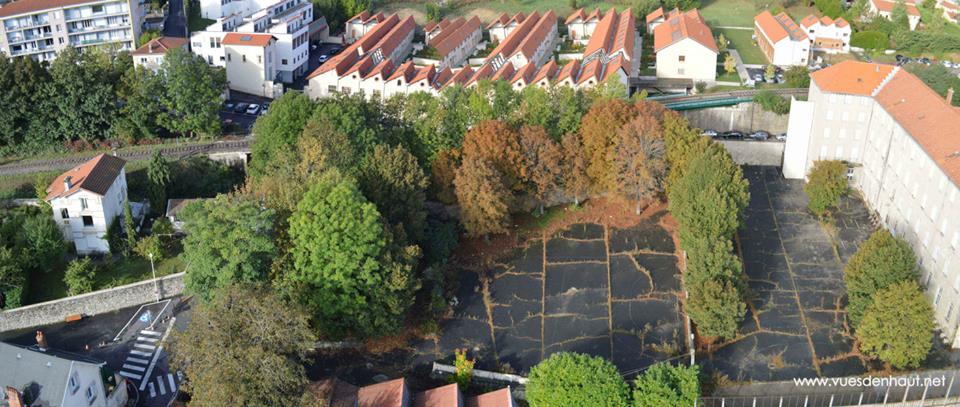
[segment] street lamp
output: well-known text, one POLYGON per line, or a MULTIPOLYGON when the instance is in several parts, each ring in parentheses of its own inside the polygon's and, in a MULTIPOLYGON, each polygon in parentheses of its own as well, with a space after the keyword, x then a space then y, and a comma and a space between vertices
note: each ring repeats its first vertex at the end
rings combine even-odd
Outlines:
POLYGON ((151 268, 155 285, 155 293, 157 297, 157 302, 161 302, 161 297, 160 293, 159 282, 156 275, 153 258, 154 257, 152 252, 148 253, 149 261, 150 259, 151 268))

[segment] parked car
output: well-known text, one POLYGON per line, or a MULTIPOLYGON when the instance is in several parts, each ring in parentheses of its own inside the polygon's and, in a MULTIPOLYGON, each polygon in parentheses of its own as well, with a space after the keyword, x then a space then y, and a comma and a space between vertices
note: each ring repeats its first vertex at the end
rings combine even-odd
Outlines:
POLYGON ((753 80, 757 82, 763 82, 764 80, 764 75, 758 73, 753 75, 753 80))
POLYGON ((234 111, 235 107, 235 104, 232 102, 225 102, 223 110, 226 112, 230 112, 234 111))
POLYGON ((753 140, 764 141, 769 139, 769 133, 761 130, 762 131, 757 131, 749 135, 748 138, 753 140))
POLYGON ((932 63, 930 59, 925 57, 923 57, 918 59, 918 62, 928 66, 932 63))
POLYGON ((700 134, 703 136, 705 136, 713 138, 717 137, 719 134, 718 132, 714 130, 708 129, 709 130, 705 130, 700 134))
POLYGON ((330 55, 335 55, 341 52, 344 49, 340 46, 332 46, 330 50, 330 55))
POLYGON ((729 131, 723 133, 722 136, 725 139, 743 139, 744 136, 742 132, 736 131, 729 131))
POLYGON ((781 141, 786 141, 787 137, 787 134, 785 133, 780 133, 775 136, 776 140, 781 141))
POLYGON ((250 104, 247 109, 245 113, 249 115, 253 115, 255 116, 259 114, 261 109, 260 105, 256 104, 250 104))
POLYGON ((329 59, 329 55, 325 54, 323 54, 319 56, 318 60, 321 64, 325 62, 329 59))
POLYGON ((241 103, 236 104, 236 105, 233 111, 235 113, 245 113, 250 104, 246 103, 241 102, 241 103))
POLYGON ((264 102, 266 103, 261 104, 261 115, 266 114, 269 108, 270 104, 269 102, 264 102))

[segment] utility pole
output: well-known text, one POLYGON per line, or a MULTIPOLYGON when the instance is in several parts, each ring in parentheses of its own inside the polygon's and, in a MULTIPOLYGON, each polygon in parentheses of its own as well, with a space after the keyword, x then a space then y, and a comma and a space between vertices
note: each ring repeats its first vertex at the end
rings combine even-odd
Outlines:
POLYGON ((159 282, 157 278, 155 270, 153 256, 154 258, 153 253, 148 253, 149 261, 150 259, 151 268, 155 285, 155 293, 157 297, 157 302, 161 301, 159 282))

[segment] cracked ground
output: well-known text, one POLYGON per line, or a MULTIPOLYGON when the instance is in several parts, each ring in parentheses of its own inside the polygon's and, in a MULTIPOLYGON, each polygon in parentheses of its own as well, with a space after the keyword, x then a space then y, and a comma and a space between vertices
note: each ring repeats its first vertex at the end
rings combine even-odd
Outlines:
POLYGON ((873 230, 867 209, 857 197, 846 198, 834 215, 836 222, 833 238, 808 210, 802 180, 785 180, 777 167, 744 167, 744 174, 750 183, 751 200, 745 212, 744 223, 738 233, 738 240, 751 293, 746 317, 740 326, 737 338, 715 346, 703 362, 707 369, 735 381, 749 381, 786 380, 797 377, 832 377, 862 374, 868 369, 867 362, 855 351, 853 338, 846 326, 846 305, 843 265, 873 230))
POLYGON ((457 348, 468 348, 478 359, 477 368, 525 373, 542 359, 556 352, 571 351, 601 356, 610 359, 625 374, 631 374, 644 367, 682 352, 684 332, 678 298, 680 283, 675 244, 672 237, 658 222, 665 212, 660 212, 628 229, 616 229, 605 225, 590 223, 575 224, 553 235, 543 235, 527 240, 517 251, 500 262, 477 270, 463 270, 453 317, 441 324, 441 332, 437 340, 419 344, 416 351, 423 360, 449 358, 457 348))

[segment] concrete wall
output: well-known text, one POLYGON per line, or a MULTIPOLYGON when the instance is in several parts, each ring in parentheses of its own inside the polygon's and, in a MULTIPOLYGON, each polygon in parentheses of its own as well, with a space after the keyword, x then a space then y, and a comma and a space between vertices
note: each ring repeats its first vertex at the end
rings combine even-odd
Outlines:
POLYGON ((763 142, 757 141, 725 140, 718 140, 727 150, 731 155, 735 163, 742 165, 781 166, 785 143, 773 141, 767 141, 763 142))
MULTIPOLYGON (((0 332, 20 329, 61 322, 69 315, 80 314, 87 316, 99 314, 152 301, 156 298, 154 279, 132 284, 27 306, 0 312, 0 332)), ((184 289, 184 272, 158 278, 161 298, 168 298, 181 294, 184 289)))
POLYGON ((765 111, 753 103, 742 103, 734 106, 682 111, 683 115, 690 121, 691 125, 703 129, 711 129, 719 131, 737 130, 747 132, 752 132, 758 130, 766 130, 772 134, 787 133, 788 115, 779 115, 765 111))

